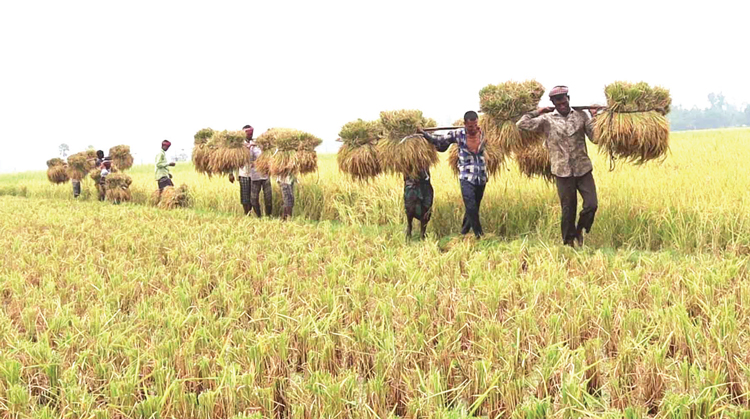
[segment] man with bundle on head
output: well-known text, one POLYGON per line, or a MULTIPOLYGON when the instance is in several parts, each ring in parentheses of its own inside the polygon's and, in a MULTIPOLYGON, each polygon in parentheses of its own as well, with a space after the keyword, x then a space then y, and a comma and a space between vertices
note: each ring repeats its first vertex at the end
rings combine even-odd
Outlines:
POLYGON ((555 177, 558 194, 562 208, 561 229, 564 244, 572 247, 576 244, 581 247, 584 242, 584 232, 590 232, 598 205, 596 189, 592 171, 592 164, 587 152, 585 137, 595 143, 593 132, 593 122, 598 110, 591 110, 591 117, 584 112, 571 109, 569 102, 568 90, 567 86, 556 86, 550 92, 549 96, 554 106, 540 108, 524 115, 516 124, 520 130, 538 132, 546 134, 545 144, 549 151, 552 173, 555 177), (582 195, 583 205, 578 223, 576 226, 577 190, 582 195))
MULTIPOLYGON (((101 150, 96 150, 96 157, 94 161, 94 169, 98 170, 102 170, 102 164, 105 159, 104 152, 101 150)), ((104 188, 104 183, 100 178, 100 182, 96 186, 99 193, 99 200, 102 201, 104 200, 105 191, 104 188)))
MULTIPOLYGON (((240 184, 240 196, 245 215, 250 215, 251 208, 259 218, 261 217, 260 196, 261 189, 263 191, 265 211, 266 216, 270 217, 272 210, 272 187, 268 175, 259 173, 255 168, 255 160, 261 155, 262 151, 253 139, 254 128, 246 124, 243 128, 246 134, 245 146, 250 150, 250 159, 245 166, 239 168, 237 176, 240 184)), ((235 179, 234 173, 229 174, 229 181, 233 183, 235 179)))
POLYGON ((171 176, 168 167, 174 167, 177 163, 167 163, 166 152, 170 147, 172 143, 165 139, 162 143, 160 153, 156 156, 155 171, 155 178, 157 181, 159 190, 161 191, 168 186, 174 186, 171 180, 171 176))
POLYGON ((483 133, 478 124, 478 114, 473 111, 467 111, 464 116, 464 128, 452 131, 445 135, 432 135, 420 129, 419 133, 433 143, 439 151, 446 151, 449 145, 455 143, 458 148, 459 157, 458 162, 460 186, 465 208, 465 213, 460 234, 464 235, 472 230, 478 239, 482 236, 483 232, 479 216, 480 206, 488 178, 487 168, 484 153, 486 145, 483 133))
POLYGON ((99 166, 100 170, 100 176, 98 185, 99 195, 99 201, 104 201, 106 196, 105 181, 106 177, 110 174, 112 169, 111 166, 111 159, 107 157, 102 159, 102 161, 99 166))

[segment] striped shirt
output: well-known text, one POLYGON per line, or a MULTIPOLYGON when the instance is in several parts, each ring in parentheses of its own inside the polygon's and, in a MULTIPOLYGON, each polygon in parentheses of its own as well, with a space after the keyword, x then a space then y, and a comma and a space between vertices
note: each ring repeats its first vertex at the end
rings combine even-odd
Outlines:
POLYGON ((450 132, 444 135, 432 135, 432 141, 439 150, 446 149, 451 144, 456 144, 458 148, 458 156, 459 180, 464 180, 476 185, 482 185, 487 183, 488 177, 484 151, 486 143, 484 139, 484 134, 481 132, 480 142, 477 153, 470 151, 467 142, 467 138, 465 129, 459 129, 450 132))

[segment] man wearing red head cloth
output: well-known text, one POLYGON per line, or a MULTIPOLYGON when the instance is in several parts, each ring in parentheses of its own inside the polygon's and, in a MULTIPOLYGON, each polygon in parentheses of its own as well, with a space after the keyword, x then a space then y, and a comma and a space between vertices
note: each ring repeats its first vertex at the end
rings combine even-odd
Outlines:
POLYGON ((554 107, 544 107, 526 114, 517 123, 518 129, 546 134, 545 144, 549 152, 552 173, 555 177, 558 194, 562 208, 561 229, 564 244, 571 246, 584 244, 584 232, 590 232, 598 205, 596 189, 592 171, 593 167, 587 152, 585 137, 595 143, 593 132, 593 123, 597 110, 590 110, 591 117, 584 112, 571 109, 569 102, 568 90, 567 86, 554 86, 549 95, 554 107), (583 205, 577 226, 576 224, 577 192, 581 194, 583 205))
POLYGON ((159 191, 163 190, 166 186, 174 186, 172 182, 168 167, 174 167, 177 163, 167 163, 166 151, 170 148, 171 144, 168 140, 164 140, 162 143, 161 149, 159 153, 156 157, 155 172, 155 178, 158 183, 159 191))

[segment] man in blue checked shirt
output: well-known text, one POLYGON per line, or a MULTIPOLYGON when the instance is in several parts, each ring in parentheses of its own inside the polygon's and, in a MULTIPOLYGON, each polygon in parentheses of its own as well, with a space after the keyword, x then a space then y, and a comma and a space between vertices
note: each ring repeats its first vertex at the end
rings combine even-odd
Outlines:
POLYGON ((483 133, 478 124, 478 114, 473 111, 467 111, 464 116, 464 124, 465 128, 452 131, 445 135, 432 135, 420 129, 419 133, 433 143, 439 151, 444 150, 452 143, 457 144, 459 157, 458 162, 460 186, 465 207, 465 214, 462 225, 461 234, 466 234, 472 229, 477 238, 481 237, 483 233, 479 217, 479 211, 488 177, 484 152, 486 144, 483 133))

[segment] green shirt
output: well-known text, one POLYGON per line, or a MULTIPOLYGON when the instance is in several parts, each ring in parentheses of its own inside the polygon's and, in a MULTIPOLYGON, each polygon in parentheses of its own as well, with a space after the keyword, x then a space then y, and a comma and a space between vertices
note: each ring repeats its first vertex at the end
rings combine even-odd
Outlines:
POLYGON ((166 157, 166 152, 162 149, 156 157, 155 170, 155 178, 157 181, 163 177, 169 177, 169 164, 166 157))

